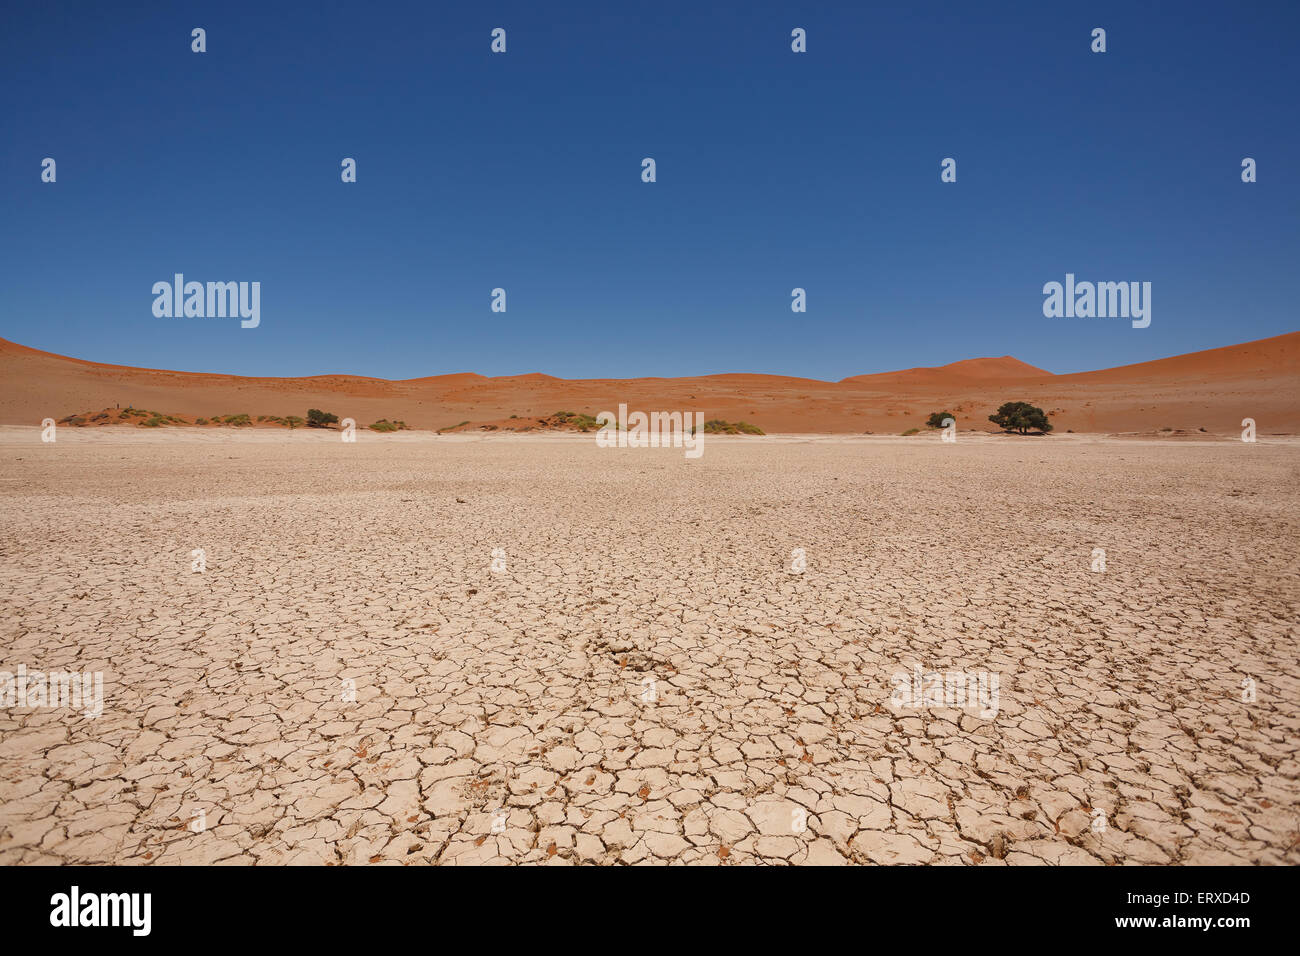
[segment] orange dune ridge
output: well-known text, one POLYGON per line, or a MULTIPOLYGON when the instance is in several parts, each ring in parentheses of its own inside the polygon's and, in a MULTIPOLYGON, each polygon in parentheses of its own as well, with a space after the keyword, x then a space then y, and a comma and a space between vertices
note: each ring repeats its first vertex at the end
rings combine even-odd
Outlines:
POLYGON ((1271 338, 1109 369, 1058 376, 1010 357, 970 359, 948 365, 849 377, 838 382, 760 374, 723 374, 684 378, 564 380, 541 374, 495 377, 464 373, 395 381, 342 374, 294 378, 258 378, 113 366, 48 353, 0 339, 0 424, 38 425, 42 420, 129 406, 190 419, 232 415, 302 417, 312 407, 355 419, 361 427, 385 418, 419 429, 443 429, 465 422, 522 428, 558 411, 592 415, 625 403, 633 410, 701 411, 706 418, 753 423, 768 433, 898 434, 922 426, 932 411, 952 411, 959 428, 997 431, 987 418, 1003 401, 1024 400, 1048 410, 1057 432, 1239 435, 1243 418, 1254 418, 1260 435, 1300 434, 1300 331, 1271 338))

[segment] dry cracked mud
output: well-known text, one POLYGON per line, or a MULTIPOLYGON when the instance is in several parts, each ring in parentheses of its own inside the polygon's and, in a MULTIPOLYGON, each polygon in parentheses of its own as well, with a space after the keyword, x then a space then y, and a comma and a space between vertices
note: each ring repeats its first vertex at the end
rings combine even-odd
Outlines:
POLYGON ((1300 654, 1297 650, 1300 444, 1128 442, 1081 439, 860 440, 714 439, 694 462, 673 449, 598 449, 590 438, 536 439, 233 437, 224 440, 67 438, 42 446, 36 430, 8 428, 0 438, 0 670, 103 672, 103 715, 90 719, 68 707, 0 707, 0 864, 785 863, 1067 864, 1300 863, 1300 654), (998 707, 896 707, 893 679, 915 668, 997 675, 998 707), (1105 571, 1091 570, 1094 548, 1106 550, 1105 571))

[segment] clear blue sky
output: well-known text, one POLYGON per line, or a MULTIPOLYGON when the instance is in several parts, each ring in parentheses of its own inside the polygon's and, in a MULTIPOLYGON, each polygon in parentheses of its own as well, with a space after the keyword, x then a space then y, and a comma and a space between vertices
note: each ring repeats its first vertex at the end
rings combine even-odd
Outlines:
POLYGON ((1300 243, 1300 4, 1292 2, 737 3, 418 3, 5 3, 0 54, 0 335, 30 346, 110 363, 261 375, 347 372, 393 378, 463 371, 590 377, 766 372, 828 378, 1007 353, 1059 373, 1110 366, 1294 331, 1300 243), (1123 320, 1043 318, 1041 286, 1069 272, 1088 280, 1153 282, 1153 324, 1139 331, 1123 320), (244 331, 236 319, 154 318, 151 286, 178 271, 197 281, 261 281, 261 327, 244 331), (507 29, 508 53, 489 53, 491 28, 507 29), (508 313, 489 311, 491 288, 507 289, 508 313), (342 157, 358 160, 358 183, 340 182, 342 157), (1258 160, 1258 183, 1240 182, 1242 157, 1258 160), (958 182, 940 183, 940 160, 957 159, 958 182), (790 52, 792 28, 807 29, 808 53, 790 52), (659 182, 642 184, 640 161, 655 157, 659 182), (1090 52, 1090 31, 1106 28, 1108 53, 1090 52), (808 292, 806 315, 789 311, 794 286, 808 292), (191 53, 190 30, 207 29, 207 53, 191 53), (40 182, 40 161, 57 159, 57 183, 40 182))

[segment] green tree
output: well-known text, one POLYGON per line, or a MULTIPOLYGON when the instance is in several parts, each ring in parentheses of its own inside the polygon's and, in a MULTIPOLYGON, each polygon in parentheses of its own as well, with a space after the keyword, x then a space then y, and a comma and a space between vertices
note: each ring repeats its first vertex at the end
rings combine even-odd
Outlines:
POLYGON ((955 423, 955 417, 948 411, 932 413, 927 420, 926 427, 935 429, 944 427, 944 419, 952 418, 955 423))
POLYGON ((996 414, 989 416, 989 420, 1006 430, 1026 434, 1032 430, 1038 430, 1045 434, 1051 431, 1053 427, 1049 422, 1047 413, 1040 408, 1023 401, 1019 402, 1006 402, 999 408, 996 414))
POLYGON ((336 415, 322 411, 318 409, 309 409, 307 416, 307 423, 309 427, 320 428, 326 427, 339 421, 336 415))

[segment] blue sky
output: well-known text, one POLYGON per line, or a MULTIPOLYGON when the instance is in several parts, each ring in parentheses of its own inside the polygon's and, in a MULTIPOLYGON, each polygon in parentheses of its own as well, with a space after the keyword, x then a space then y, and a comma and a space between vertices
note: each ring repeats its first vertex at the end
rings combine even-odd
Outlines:
POLYGON ((258 375, 360 374, 396 378, 464 371, 594 378, 763 371, 825 379, 1007 353, 1059 373, 1105 367, 1294 331, 1300 227, 1298 3, 1158 3, 531 3, 7 3, 0 40, 0 336, 38 348, 109 363, 258 375), (1152 326, 1135 330, 1123 319, 1044 319, 1042 285, 1070 273, 1087 280, 1152 282, 1152 326), (151 285, 179 271, 192 281, 261 281, 261 327, 245 330, 233 319, 155 318, 151 285), (808 313, 790 312, 791 288, 807 289, 808 313), (488 51, 493 27, 507 29, 507 53, 488 51), (341 158, 357 159, 358 182, 340 182, 341 158), (942 158, 957 159, 957 183, 940 183, 942 158), (207 29, 207 53, 191 53, 191 28, 207 29), (507 289, 507 313, 489 311, 492 288, 507 289), (808 53, 790 52, 792 28, 807 30, 808 53), (1242 184, 1240 162, 1257 159, 1259 182, 1242 184), (1107 29, 1107 53, 1090 52, 1090 31, 1107 29), (641 159, 656 159, 658 182, 641 183, 641 159), (41 183, 41 159, 57 160, 57 183, 41 183))

